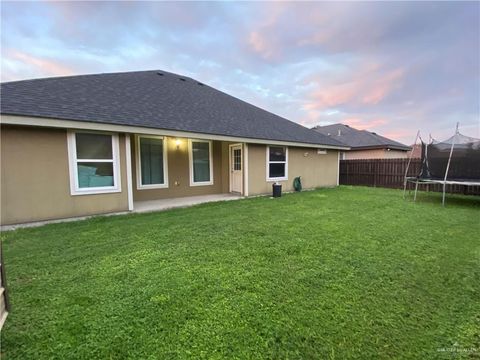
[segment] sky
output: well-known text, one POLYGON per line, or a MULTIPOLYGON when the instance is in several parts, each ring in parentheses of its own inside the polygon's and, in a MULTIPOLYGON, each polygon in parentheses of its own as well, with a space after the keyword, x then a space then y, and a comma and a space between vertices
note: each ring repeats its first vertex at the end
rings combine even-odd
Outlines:
POLYGON ((211 86, 307 127, 341 122, 357 128, 372 131, 407 144, 413 144, 417 130, 427 139, 430 133, 434 138, 445 139, 453 134, 456 122, 460 122, 460 131, 466 135, 480 138, 480 2, 356 2, 1 2, 1 82, 34 78, 107 72, 117 72, 160 69, 192 77, 211 86))

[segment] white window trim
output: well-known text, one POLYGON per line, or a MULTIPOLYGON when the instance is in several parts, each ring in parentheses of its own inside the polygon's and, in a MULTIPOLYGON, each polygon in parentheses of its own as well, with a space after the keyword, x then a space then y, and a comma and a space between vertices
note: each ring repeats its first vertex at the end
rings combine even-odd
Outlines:
POLYGON ((214 184, 213 175, 213 162, 212 145, 212 141, 210 140, 188 139, 189 166, 190 178, 190 186, 205 186, 212 185, 214 184), (193 158, 192 143, 195 142, 201 142, 208 143, 209 145, 209 159, 210 181, 206 182, 194 182, 193 165, 193 158))
POLYGON ((269 145, 267 146, 266 147, 266 182, 284 181, 288 180, 288 147, 286 146, 271 145, 274 147, 284 147, 285 149, 285 161, 270 161, 269 155, 270 153, 270 145, 269 145), (274 164, 276 163, 280 163, 285 164, 285 176, 283 177, 273 177, 273 178, 269 176, 269 166, 270 164, 274 164))
POLYGON ((145 135, 136 135, 136 174, 137 190, 155 189, 168 188, 168 159, 167 148, 168 150, 167 142, 167 138, 163 136, 145 135), (141 171, 141 162, 140 139, 143 138, 163 139, 163 158, 164 180, 164 184, 142 184, 141 171))
POLYGON ((68 130, 67 135, 67 139, 69 163, 70 187, 70 192, 72 196, 79 195, 86 195, 110 193, 116 193, 121 192, 121 186, 119 148, 119 139, 118 134, 107 133, 91 131, 78 131, 68 130), (113 170, 114 186, 108 187, 102 187, 80 188, 78 181, 78 169, 77 165, 78 161, 77 157, 76 140, 75 133, 93 133, 110 135, 112 139, 112 160, 100 159, 81 159, 80 162, 111 162, 113 165, 113 170))

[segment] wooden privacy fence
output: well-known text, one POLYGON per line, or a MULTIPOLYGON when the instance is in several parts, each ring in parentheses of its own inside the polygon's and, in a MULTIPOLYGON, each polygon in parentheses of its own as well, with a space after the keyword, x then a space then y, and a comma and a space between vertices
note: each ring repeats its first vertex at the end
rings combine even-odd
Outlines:
MULTIPOLYGON (((358 185, 378 187, 396 188, 403 189, 403 184, 405 172, 408 163, 408 159, 363 159, 359 160, 340 160, 340 184, 345 185, 358 185)), ((446 191, 450 193, 459 193, 469 195, 480 195, 480 186, 447 185, 446 191)), ((416 158, 411 160, 408 175, 412 177, 419 174, 421 167, 421 159, 416 158)), ((442 192, 442 184, 429 184, 427 185, 419 185, 421 190, 442 192)), ((413 190, 414 184, 409 183, 408 188, 413 190)))

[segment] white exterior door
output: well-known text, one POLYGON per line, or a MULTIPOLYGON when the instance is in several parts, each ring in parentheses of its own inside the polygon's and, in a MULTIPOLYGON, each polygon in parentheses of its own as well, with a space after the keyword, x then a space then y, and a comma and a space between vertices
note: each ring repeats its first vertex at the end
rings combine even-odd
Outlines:
POLYGON ((235 145, 230 147, 230 172, 231 192, 242 193, 243 189, 243 174, 242 151, 242 145, 235 145))

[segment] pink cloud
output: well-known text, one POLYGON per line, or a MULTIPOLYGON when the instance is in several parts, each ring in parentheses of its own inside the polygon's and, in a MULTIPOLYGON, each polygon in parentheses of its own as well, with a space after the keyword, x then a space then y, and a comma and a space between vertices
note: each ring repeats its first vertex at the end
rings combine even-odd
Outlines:
POLYGON ((320 115, 320 112, 315 110, 311 110, 306 112, 304 116, 303 116, 297 121, 302 125, 308 127, 312 127, 316 125, 318 125, 318 119, 320 115))
POLYGON ((371 88, 368 91, 366 95, 362 98, 362 102, 365 104, 375 105, 385 98, 389 93, 399 85, 399 80, 403 77, 404 73, 403 69, 399 68, 389 72, 378 79, 373 83, 371 88))
POLYGON ((356 128, 361 124, 363 120, 359 118, 346 118, 341 121, 343 124, 351 126, 356 128))
POLYGON ((400 130, 397 129, 393 130, 387 130, 381 134, 381 135, 391 139, 399 141, 409 145, 414 142, 415 138, 415 132, 411 130, 407 129, 404 129, 400 130))
POLYGON ((44 75, 57 76, 71 75, 75 73, 73 69, 59 62, 43 58, 38 57, 16 50, 11 50, 7 52, 7 56, 11 58, 11 60, 19 62, 32 68, 36 71, 44 75))
POLYGON ((320 80, 310 79, 309 82, 317 82, 319 89, 312 91, 308 97, 310 100, 305 103, 303 107, 306 110, 330 108, 346 104, 357 105, 377 105, 396 89, 400 87, 402 78, 405 72, 401 67, 387 72, 382 71, 377 64, 365 64, 362 69, 357 69, 355 73, 343 76, 351 79, 340 83, 325 84, 320 80))
POLYGON ((307 109, 321 109, 325 108, 332 107, 344 104, 350 101, 355 98, 358 91, 358 86, 355 82, 347 83, 329 86, 315 91, 311 94, 311 98, 313 98, 313 101, 306 104, 305 107, 307 109))
POLYGON ((265 3, 259 13, 264 14, 259 17, 263 20, 254 25, 248 35, 247 42, 248 48, 258 55, 267 60, 278 59, 280 55, 284 50, 285 41, 280 35, 281 30, 284 20, 290 18, 288 15, 291 5, 285 2, 270 2, 269 4, 265 3))
POLYGON ((273 45, 266 37, 259 32, 254 31, 249 34, 248 43, 251 47, 257 53, 262 57, 266 59, 272 58, 275 52, 273 45))
POLYGON ((385 119, 380 119, 382 118, 376 119, 366 120, 358 118, 347 118, 342 121, 342 123, 353 127, 360 130, 371 130, 379 126, 385 125, 389 122, 385 119))

